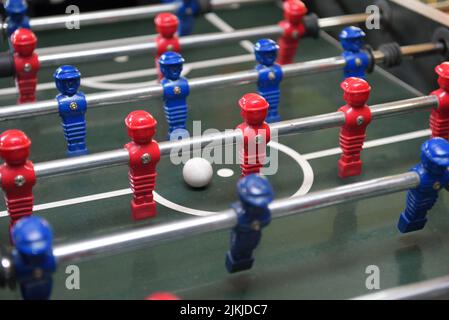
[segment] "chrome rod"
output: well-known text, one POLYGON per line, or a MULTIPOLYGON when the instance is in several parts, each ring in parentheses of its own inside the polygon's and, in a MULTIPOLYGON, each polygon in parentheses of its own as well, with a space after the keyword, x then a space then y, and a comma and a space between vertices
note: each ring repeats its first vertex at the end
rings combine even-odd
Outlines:
MULTIPOLYGON (((62 64, 84 63, 112 59, 116 57, 125 55, 130 56, 142 54, 154 54, 157 49, 156 43, 153 41, 149 42, 140 42, 130 43, 123 45, 90 49, 82 51, 67 51, 62 48, 63 52, 55 52, 47 54, 40 54, 38 49, 39 60, 41 67, 58 66, 62 64)), ((208 46, 249 39, 253 39, 261 37, 268 37, 277 36, 282 34, 282 29, 277 25, 268 26, 243 29, 231 32, 223 33, 224 32, 210 33, 181 37, 179 41, 182 48, 187 49, 208 46)), ((53 49, 45 48, 47 52, 53 49)))
MULTIPOLYGON (((118 56, 128 55, 149 54, 154 54, 157 50, 155 41, 147 42, 140 41, 134 42, 128 41, 126 44, 108 47, 92 48, 81 51, 69 51, 61 47, 62 52, 56 52, 51 48, 45 48, 37 50, 41 67, 57 66, 63 64, 68 64, 90 62, 114 58, 118 56)), ((180 38, 180 44, 183 49, 187 49, 221 44, 243 40, 252 39, 263 37, 274 37, 279 36, 283 33, 283 29, 278 25, 265 26, 243 29, 230 32, 223 32, 186 36, 180 38)), ((322 29, 359 22, 366 18, 366 14, 357 14, 353 15, 324 18, 319 20, 319 24, 322 29)), ((85 44, 80 44, 80 46, 85 46, 85 44)))
MULTIPOLYGON (((154 226, 145 227, 98 237, 88 240, 58 245, 54 247, 53 253, 58 262, 63 263, 71 262, 94 257, 98 255, 106 254, 110 255, 145 247, 146 248, 168 241, 183 239, 195 235, 231 228, 237 223, 236 213, 232 210, 227 210, 210 216, 190 218, 175 222, 154 226)), ((415 172, 410 172, 347 185, 307 194, 303 196, 298 196, 274 201, 270 206, 273 219, 312 211, 342 203, 369 198, 402 191, 417 186, 420 181, 419 177, 415 172)))
MULTIPOLYGON (((439 42, 433 43, 427 43, 417 44, 405 46, 401 46, 401 52, 402 56, 409 57, 417 57, 425 55, 441 53, 444 52, 445 48, 444 44, 439 42)), ((377 50, 373 52, 374 59, 376 63, 382 63, 384 59, 384 54, 380 51, 377 50)))
POLYGON ((369 16, 369 14, 363 13, 356 13, 358 14, 353 14, 337 16, 333 17, 321 18, 319 20, 319 24, 320 28, 324 29, 345 25, 349 25, 366 22, 365 21, 369 16))
MULTIPOLYGON (((39 163, 34 164, 36 175, 38 178, 56 175, 68 174, 87 170, 120 165, 126 165, 128 162, 128 154, 125 148, 111 151, 82 156, 39 163)), ((345 115, 341 112, 330 113, 314 116, 283 121, 271 124, 272 135, 284 135, 314 131, 326 128, 342 126, 345 122, 345 115)), ((241 134, 239 130, 229 130, 215 134, 198 136, 177 141, 167 141, 159 143, 161 155, 167 156, 174 152, 189 150, 202 149, 213 143, 223 145, 236 144, 241 138, 241 134)), ((431 96, 420 97, 382 104, 372 106, 373 112, 373 119, 420 110, 429 109, 438 105, 438 100, 431 96)))
MULTIPOLYGON (((96 11, 94 12, 80 13, 77 17, 77 19, 80 23, 80 27, 121 22, 132 21, 151 18, 160 13, 167 12, 175 12, 179 7, 179 3, 169 3, 165 4, 157 4, 107 10, 96 11)), ((50 30, 65 29, 68 23, 73 22, 73 17, 68 14, 63 15, 56 15, 30 19, 30 24, 33 31, 45 31, 50 30)), ((267 2, 273 2, 273 0, 210 0, 210 6, 211 10, 215 10, 233 8, 237 6, 255 4, 267 2)))
MULTIPOLYGON (((133 102, 163 95, 163 88, 160 84, 143 88, 115 91, 109 91, 86 95, 86 99, 88 104, 88 108, 99 107, 104 107, 127 102, 133 102)), ((256 82, 258 78, 258 73, 253 69, 246 71, 238 72, 221 75, 197 78, 189 80, 189 85, 191 91, 206 88, 220 87, 228 85, 233 86, 256 82)), ((5 106, 0 108, 0 121, 43 115, 54 113, 58 113, 58 105, 56 99, 38 102, 18 105, 5 106)), ((340 69, 344 68, 346 61, 340 56, 336 57, 292 64, 286 66, 282 66, 285 77, 290 77, 340 69)))
MULTIPOLYGON (((89 108, 105 106, 109 106, 122 103, 140 101, 152 97, 162 96, 163 92, 161 85, 155 85, 147 87, 109 92, 102 92, 94 94, 90 94, 86 96, 89 108)), ((339 56, 291 64, 282 66, 284 77, 291 77, 326 72, 343 69, 346 64, 345 58, 339 56)), ((232 73, 221 75, 190 79, 189 84, 191 90, 227 86, 233 86, 256 82, 258 78, 258 73, 254 69, 245 71, 232 73)), ((58 106, 56 100, 48 100, 39 102, 20 105, 13 105, 0 108, 0 121, 6 120, 44 115, 58 112, 58 106)), ((441 43, 428 43, 424 44, 401 47, 403 54, 407 56, 420 55, 439 52, 444 49, 441 43)), ((384 58, 383 53, 379 51, 373 51, 374 58, 377 63, 381 63, 384 58)))

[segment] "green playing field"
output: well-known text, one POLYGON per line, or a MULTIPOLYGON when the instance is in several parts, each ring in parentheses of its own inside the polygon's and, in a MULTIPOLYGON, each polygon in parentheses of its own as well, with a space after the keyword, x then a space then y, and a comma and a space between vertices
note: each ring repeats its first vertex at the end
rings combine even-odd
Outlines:
MULTIPOLYGON (((225 271, 224 261, 229 242, 229 231, 215 232, 120 255, 96 258, 78 263, 81 274, 80 290, 66 290, 66 265, 60 265, 54 277, 53 298, 62 299, 124 298, 140 299, 156 291, 170 291, 184 298, 254 299, 347 298, 369 293, 365 285, 367 266, 376 265, 380 270, 380 285, 383 289, 447 274, 449 263, 449 217, 446 209, 449 204, 449 196, 444 191, 430 215, 425 230, 405 235, 400 234, 396 228, 399 215, 404 208, 405 192, 341 205, 309 213, 276 220, 264 230, 262 241, 256 252, 256 261, 252 270, 231 275, 225 271)), ((164 157, 158 167, 157 191, 159 204, 157 218, 137 223, 131 220, 129 205, 127 167, 116 167, 69 175, 40 179, 35 188, 36 214, 48 220, 53 227, 56 243, 85 239, 98 235, 188 218, 193 213, 204 214, 225 209, 236 199, 235 185, 239 177, 238 165, 215 164, 212 184, 204 190, 194 190, 186 186, 182 178, 182 165, 175 165, 164 157), (232 177, 220 177, 215 173, 222 168, 233 169, 232 177)), ((428 113, 420 112, 376 121, 368 127, 366 148, 363 152, 364 172, 361 176, 342 181, 337 176, 338 128, 279 138, 279 166, 277 174, 268 176, 278 198, 289 196, 298 191, 315 191, 392 174, 403 173, 418 162, 420 146, 427 137, 428 113)), ((343 103, 340 85, 343 74, 339 71, 293 78, 283 81, 280 110, 283 120, 337 111, 343 103)), ((91 153, 121 148, 128 140, 123 119, 132 110, 143 109, 152 113, 158 120, 158 141, 165 140, 167 127, 164 119, 161 97, 137 103, 122 104, 88 110, 88 146, 91 153)), ((256 91, 254 83, 238 86, 191 92, 189 99, 189 130, 193 121, 201 121, 202 130, 213 128, 220 130, 233 128, 241 122, 237 101, 244 93, 256 91)), ((129 88, 155 79, 154 75, 133 76, 130 71, 153 68, 153 57, 149 55, 78 66, 83 75, 83 91, 88 93, 111 89, 129 88), (122 79, 93 77, 124 72, 122 79)), ((1 130, 16 128, 25 131, 33 142, 31 159, 36 162, 65 158, 65 144, 58 116, 52 115, 1 122, 1 130)), ((154 33, 152 20, 92 27, 39 34, 39 47, 43 47, 154 33)), ((282 18, 281 9, 268 4, 218 12, 218 17, 237 29, 261 25, 274 24, 282 18)), ((380 68, 367 77, 373 89, 369 104, 375 104, 414 97, 420 94, 380 68)), ((238 43, 193 50, 184 53, 187 63, 252 54, 238 43)), ((296 61, 305 61, 339 55, 340 49, 325 36, 317 40, 306 39, 301 42, 296 61)), ((254 68, 254 61, 205 68, 192 67, 187 78, 226 73, 254 68)), ((52 99, 56 94, 51 75, 54 70, 44 69, 40 72, 38 100, 52 99)), ((202 16, 197 23, 194 33, 217 32, 218 28, 202 16)), ((0 242, 8 243, 8 218, 2 210, 0 221, 0 242)), ((0 95, 0 106, 15 104, 16 95, 0 95)), ((0 298, 20 298, 20 292, 0 291, 0 298)), ((13 85, 12 81, 1 80, 0 93, 13 85)))

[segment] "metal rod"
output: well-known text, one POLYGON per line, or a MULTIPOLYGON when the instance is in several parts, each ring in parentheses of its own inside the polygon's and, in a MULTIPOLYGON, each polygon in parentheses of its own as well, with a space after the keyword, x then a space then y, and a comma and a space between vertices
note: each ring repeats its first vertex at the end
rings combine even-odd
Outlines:
MULTIPOLYGON (((106 10, 84 13, 80 13, 77 17, 81 27, 96 25, 148 19, 155 16, 160 13, 167 12, 176 12, 179 7, 179 3, 168 3, 166 4, 158 4, 139 6, 135 7, 106 10)), ((33 31, 45 31, 50 30, 65 29, 67 24, 73 21, 73 16, 66 14, 64 15, 56 15, 30 19, 30 24, 33 31)), ((266 2, 271 2, 274 0, 211 0, 211 9, 216 10, 232 8, 237 6, 261 3, 266 2)))
MULTIPOLYGON (((418 57, 424 55, 434 54, 438 54, 444 52, 445 48, 444 44, 439 42, 433 43, 427 43, 417 44, 405 46, 401 46, 401 52, 402 56, 406 57, 410 56, 414 57, 418 57)), ((376 63, 382 63, 384 59, 384 54, 380 51, 373 51, 374 59, 376 63)))
MULTIPOLYGON (((128 102, 140 101, 152 97, 158 97, 163 95, 163 90, 160 84, 157 85, 135 89, 96 93, 87 95, 86 97, 89 108, 107 106, 128 102)), ((201 89, 228 86, 234 86, 256 82, 258 78, 258 74, 256 70, 252 69, 247 71, 238 72, 222 75, 203 77, 189 80, 190 91, 201 89)), ((339 56, 334 57, 286 65, 282 67, 285 78, 344 69, 346 63, 345 59, 339 56)), ((24 105, 13 105, 0 108, 0 121, 50 114, 58 112, 58 106, 56 100, 48 100, 24 105)), ((401 47, 404 56, 429 54, 440 52, 445 49, 441 43, 426 43, 401 47)), ((376 63, 381 63, 384 58, 383 52, 375 51, 373 53, 376 63)))
POLYGON ((350 25, 365 22, 366 20, 369 16, 369 14, 363 13, 359 13, 357 14, 351 14, 332 17, 322 18, 319 19, 319 25, 321 29, 325 29, 344 25, 350 25))
MULTIPOLYGON (((46 48, 37 50, 41 67, 58 66, 62 64, 68 64, 90 62, 114 58, 118 56, 128 55, 149 54, 154 54, 157 48, 155 42, 141 42, 143 41, 134 42, 128 41, 126 45, 121 45, 108 47, 94 48, 82 51, 68 51, 61 47, 62 52, 56 52, 51 48, 46 48)), ((279 36, 283 33, 283 29, 277 25, 249 28, 225 33, 221 32, 187 36, 180 38, 180 44, 183 49, 187 49, 208 46, 249 39, 264 37, 272 37, 279 36)), ((320 27, 324 29, 336 26, 344 25, 364 21, 366 14, 356 14, 352 15, 325 18, 319 20, 320 27)))
MULTIPOLYGON (((93 239, 54 246, 53 253, 58 262, 65 263, 93 257, 103 254, 116 254, 144 247, 148 248, 163 242, 186 238, 191 236, 230 228, 234 226, 237 220, 236 213, 232 210, 227 210, 210 216, 190 218, 175 222, 155 226, 151 226, 94 238, 93 239)), ((401 174, 375 179, 311 193, 304 196, 298 196, 274 201, 270 206, 273 219, 312 211, 342 203, 389 194, 406 190, 417 186, 420 181, 419 176, 413 172, 401 174)))
MULTIPOLYGON (((156 44, 153 40, 152 42, 141 42, 131 43, 124 45, 91 49, 87 50, 74 52, 70 51, 66 51, 59 53, 42 54, 37 50, 41 67, 58 66, 62 64, 68 64, 92 62, 110 59, 125 55, 130 56, 142 54, 154 54, 157 49, 156 44)), ((231 32, 223 33, 224 32, 211 33, 181 37, 179 41, 183 50, 186 49, 210 46, 254 38, 278 36, 282 34, 282 29, 277 25, 243 29, 231 32)), ((52 49, 45 48, 47 51, 52 49)))
POLYGON ((449 276, 444 276, 438 278, 402 286, 396 287, 378 292, 357 297, 351 300, 402 300, 443 299, 449 299, 449 276))
MULTIPOLYGON (((153 97, 158 97, 163 95, 163 89, 160 84, 136 89, 114 91, 110 91, 86 95, 86 99, 88 104, 88 108, 111 106, 117 104, 139 101, 153 97)), ((251 70, 221 75, 197 78, 189 80, 189 86, 191 91, 207 88, 220 87, 228 85, 233 86, 256 82, 258 78, 258 73, 253 69, 251 70)), ((0 121, 58 113, 58 105, 56 99, 33 103, 7 106, 0 108, 0 121)), ((339 56, 332 58, 322 59, 282 66, 284 73, 284 78, 341 69, 346 65, 345 59, 339 56)))
MULTIPOLYGON (((124 149, 116 150, 71 158, 50 161, 34 164, 35 174, 39 178, 72 173, 94 169, 127 164, 129 159, 128 152, 124 149)), ((284 135, 314 131, 326 128, 342 126, 345 122, 345 115, 341 112, 334 112, 326 114, 278 122, 270 125, 272 131, 272 135, 284 135)), ((241 132, 238 130, 230 130, 216 134, 206 135, 185 139, 178 141, 167 141, 159 143, 162 156, 167 156, 173 151, 203 148, 212 143, 224 145, 235 144, 241 139, 241 132)), ((372 106, 372 118, 375 119, 398 114, 429 109, 433 108, 438 106, 438 99, 433 96, 425 96, 372 106)))

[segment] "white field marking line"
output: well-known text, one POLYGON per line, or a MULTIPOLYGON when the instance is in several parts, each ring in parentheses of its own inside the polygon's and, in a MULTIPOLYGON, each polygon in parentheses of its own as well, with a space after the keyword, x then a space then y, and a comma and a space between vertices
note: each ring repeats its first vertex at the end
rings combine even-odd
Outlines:
MULTIPOLYGON (((299 195, 303 195, 307 194, 313 185, 314 177, 313 169, 308 161, 304 157, 294 150, 286 146, 274 141, 269 143, 270 147, 278 150, 289 156, 296 161, 302 170, 304 179, 300 187, 291 197, 299 195)), ((133 193, 129 188, 114 191, 91 195, 53 202, 45 204, 37 205, 33 207, 33 212, 41 211, 42 210, 61 207, 71 205, 116 197, 133 193)), ((187 214, 199 216, 208 216, 217 212, 194 209, 177 204, 163 197, 154 190, 153 195, 155 201, 164 206, 176 211, 187 214)), ((6 209, 5 211, 0 212, 0 217, 4 217, 8 216, 6 209)))
MULTIPOLYGON (((122 80, 126 80, 136 78, 140 78, 150 76, 154 76, 158 73, 154 67, 149 69, 139 70, 105 75, 83 78, 81 82, 82 86, 87 87, 98 85, 102 82, 122 80)), ((184 65, 184 70, 183 74, 184 76, 186 71, 198 70, 212 67, 216 67, 249 62, 254 61, 254 56, 250 53, 245 55, 241 55, 222 58, 212 59, 204 61, 200 61, 189 63, 184 65)), ((55 90, 55 84, 51 82, 38 84, 37 91, 51 90, 55 90)), ((0 96, 4 95, 15 94, 18 92, 16 87, 11 87, 9 88, 0 89, 0 96)), ((146 82, 137 82, 139 83, 127 84, 119 84, 124 85, 135 86, 131 88, 145 87, 149 84, 146 82)))
MULTIPOLYGON (((130 194, 131 190, 129 188, 118 190, 75 198, 38 205, 34 206, 33 211, 38 211, 86 202, 110 198, 130 194)), ((421 130, 398 135, 367 141, 363 147, 364 149, 377 147, 381 146, 420 138, 430 136, 430 130, 428 129, 421 130)), ((338 148, 329 149, 302 155, 303 158, 307 160, 311 160, 340 154, 342 149, 338 148)), ((7 211, 0 211, 0 217, 4 217, 7 216, 7 211)))
MULTIPOLYGON (((430 136, 431 132, 430 129, 421 130, 397 135, 368 141, 363 145, 363 149, 367 149, 380 146, 385 145, 416 139, 430 136)), ((342 150, 338 147, 337 148, 333 148, 316 152, 309 153, 302 156, 308 160, 321 158, 329 156, 341 154, 342 150)))
MULTIPOLYGON (((216 13, 210 12, 212 13, 207 13, 205 16, 206 19, 220 30, 226 33, 226 32, 230 32, 235 31, 235 29, 218 16, 216 13)), ((238 43, 246 50, 251 53, 253 53, 254 49, 252 48, 254 48, 253 44, 249 41, 245 40, 238 43)))
MULTIPOLYGON (((268 145, 272 148, 280 151, 291 157, 291 158, 297 162, 303 172, 303 181, 301 185, 298 189, 291 197, 299 195, 304 195, 308 193, 311 188, 313 184, 314 177, 314 173, 312 168, 309 162, 300 154, 294 150, 275 141, 271 141, 268 145)), ((206 216, 218 213, 214 211, 208 211, 195 209, 177 204, 169 200, 154 192, 154 197, 156 202, 163 205, 168 208, 181 213, 199 216, 206 216)), ((263 170, 261 173, 263 174, 263 170)))

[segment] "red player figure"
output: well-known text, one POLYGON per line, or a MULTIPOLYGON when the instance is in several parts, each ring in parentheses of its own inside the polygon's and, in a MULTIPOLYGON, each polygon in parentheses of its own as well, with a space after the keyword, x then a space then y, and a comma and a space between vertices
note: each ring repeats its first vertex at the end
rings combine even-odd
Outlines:
POLYGON ((305 35, 306 31, 305 27, 303 23, 303 18, 306 14, 308 10, 302 1, 298 0, 288 0, 283 2, 284 18, 279 24, 283 30, 283 34, 278 41, 279 47, 278 63, 282 65, 292 63, 301 38, 305 35))
POLYGON ((173 294, 168 292, 157 292, 146 297, 145 300, 180 300, 180 298, 173 294))
POLYGON ((155 21, 156 28, 158 35, 156 38, 156 44, 157 50, 156 54, 155 63, 158 73, 159 79, 163 78, 162 74, 159 68, 159 59, 161 55, 168 51, 171 51, 179 53, 181 49, 178 37, 176 34, 178 28, 179 22, 178 18, 173 14, 169 13, 161 13, 156 16, 154 21, 155 21))
POLYGON ((436 67, 435 70, 439 77, 438 82, 440 89, 434 91, 430 94, 437 96, 439 103, 438 108, 432 110, 430 118, 430 126, 432 133, 432 137, 441 137, 445 139, 449 139, 449 62, 444 62, 436 67))
POLYGON ((30 148, 31 142, 27 136, 21 131, 17 130, 6 130, 0 137, 0 156, 6 162, 0 167, 1 181, 1 186, 5 195, 6 206, 11 219, 10 228, 21 218, 32 214, 34 197, 33 196, 32 189, 36 182, 36 178, 34 168, 32 162, 28 160, 30 153, 30 148))
POLYGON ((145 111, 139 110, 131 112, 124 120, 128 130, 128 135, 133 140, 125 145, 129 153, 129 179, 131 188, 133 192, 133 197, 131 204, 132 215, 135 220, 140 220, 156 216, 156 203, 153 198, 153 192, 155 188, 156 180, 156 166, 160 159, 160 150, 157 142, 152 138, 155 135, 157 122, 150 114, 145 111))
POLYGON ((242 131, 243 139, 243 148, 240 149, 240 166, 242 170, 241 178, 254 173, 259 173, 265 161, 266 151, 266 146, 270 140, 270 126, 264 121, 268 112, 269 105, 263 97, 254 93, 250 93, 244 95, 239 101, 239 105, 241 109, 241 115, 245 122, 236 127, 242 131))
POLYGON ((36 101, 36 96, 37 74, 40 68, 38 56, 34 51, 37 44, 37 38, 31 30, 22 28, 14 32, 11 37, 11 42, 14 49, 14 62, 15 66, 16 82, 19 92, 18 104, 36 101))
POLYGON ((342 150, 342 154, 338 162, 338 174, 340 178, 344 178, 361 174, 362 164, 360 156, 363 145, 366 135, 366 129, 371 120, 371 110, 366 104, 370 94, 371 88, 367 82, 360 78, 351 77, 347 79, 340 85, 344 92, 344 99, 347 104, 339 109, 345 116, 346 120, 340 131, 340 146, 342 150))

